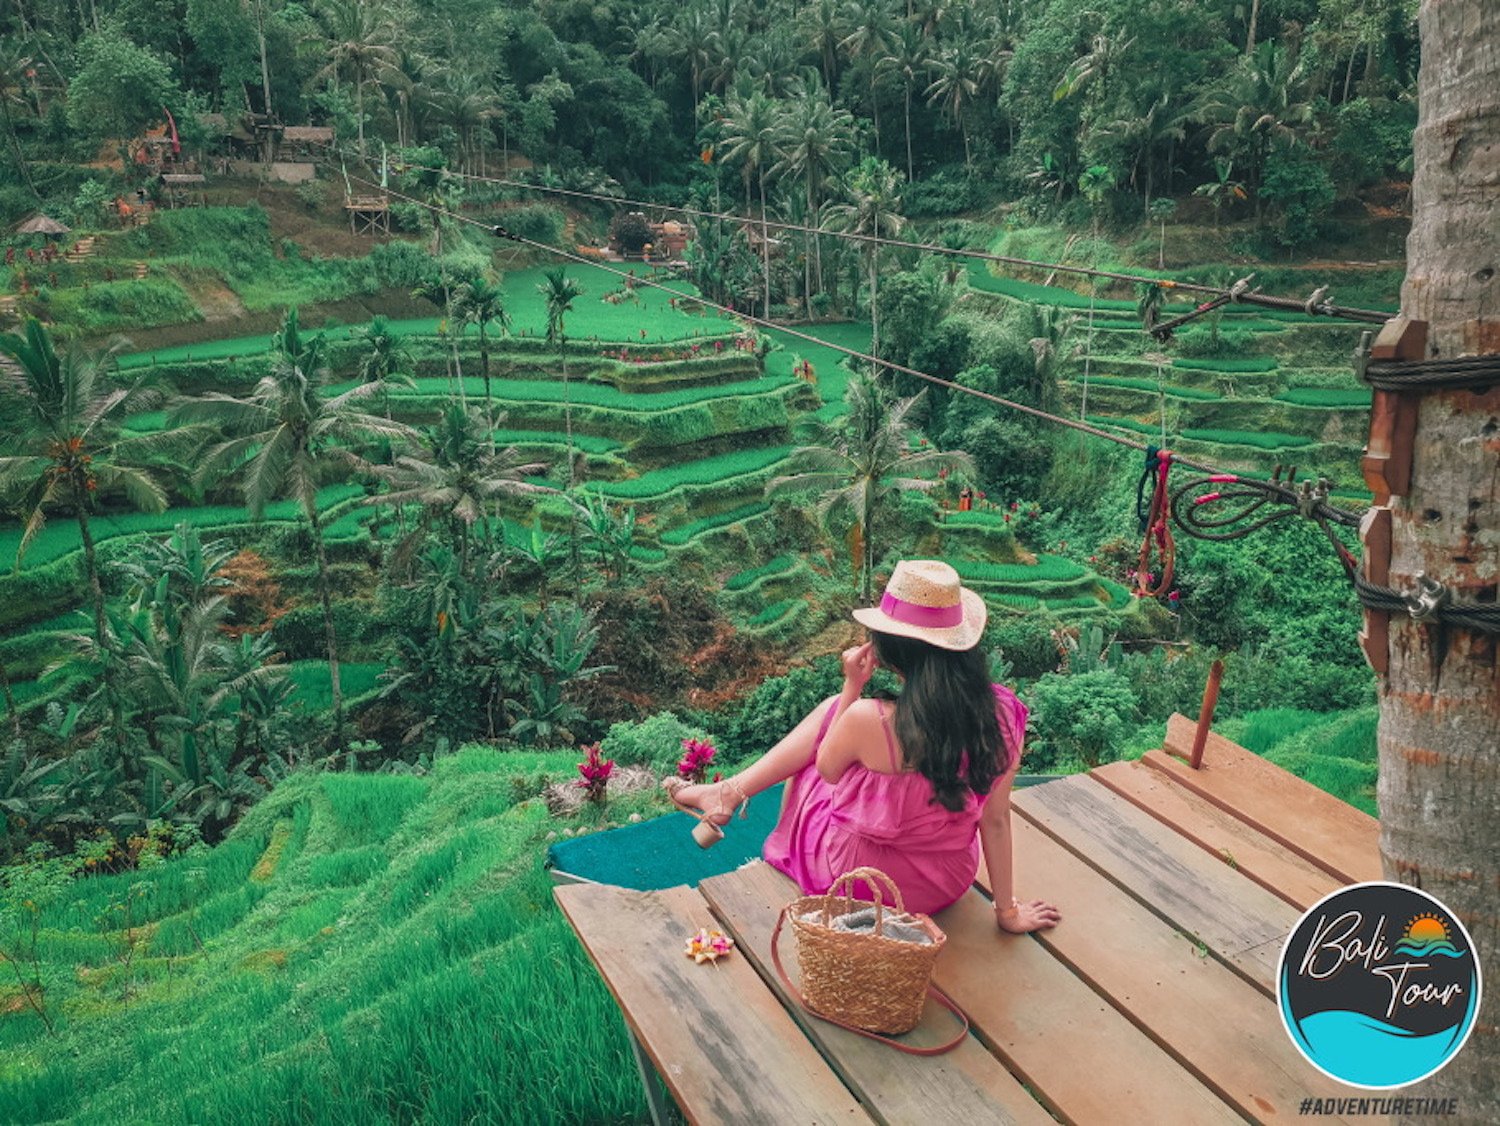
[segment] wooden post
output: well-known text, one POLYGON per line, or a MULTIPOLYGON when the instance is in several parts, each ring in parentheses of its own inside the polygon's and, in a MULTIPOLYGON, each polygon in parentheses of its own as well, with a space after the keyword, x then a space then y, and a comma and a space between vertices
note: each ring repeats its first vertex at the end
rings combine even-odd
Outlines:
POLYGON ((1223 660, 1215 660, 1211 666, 1190 757, 1189 764, 1195 770, 1200 768, 1208 734, 1216 706, 1223 672, 1223 660))
MULTIPOLYGON (((1386 505, 1392 496, 1404 496, 1409 492, 1412 452, 1417 416, 1417 394, 1376 389, 1373 395, 1369 436, 1361 468, 1375 505, 1386 505)), ((1376 338, 1370 351, 1370 360, 1421 360, 1426 351, 1428 325, 1424 322, 1397 317, 1387 322, 1376 338)))

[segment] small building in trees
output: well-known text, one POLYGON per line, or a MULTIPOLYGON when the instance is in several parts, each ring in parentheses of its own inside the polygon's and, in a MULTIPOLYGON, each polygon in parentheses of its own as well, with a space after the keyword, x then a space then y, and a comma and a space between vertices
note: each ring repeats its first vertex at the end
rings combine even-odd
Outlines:
POLYGON ((329 147, 333 145, 335 138, 334 128, 328 126, 282 126, 277 147, 277 160, 282 163, 301 162, 316 163, 324 158, 329 147))

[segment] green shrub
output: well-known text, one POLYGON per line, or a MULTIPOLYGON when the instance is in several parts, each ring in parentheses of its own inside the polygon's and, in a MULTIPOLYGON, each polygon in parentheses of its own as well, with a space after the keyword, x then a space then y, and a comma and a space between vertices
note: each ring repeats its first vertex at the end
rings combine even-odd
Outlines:
POLYGON ((506 208, 497 217, 508 229, 524 238, 556 246, 562 243, 566 225, 566 217, 560 207, 545 203, 530 203, 506 208))
POLYGON ((202 320, 202 315, 178 282, 165 276, 97 283, 86 288, 51 291, 42 296, 41 302, 49 318, 66 324, 84 334, 94 334, 202 320))
POLYGON ((809 665, 793 669, 783 676, 769 678, 756 687, 737 709, 723 720, 720 746, 731 761, 762 754, 794 728, 819 703, 840 691, 843 675, 838 657, 830 655, 819 658, 809 665))
POLYGON ((1078 762, 1090 768, 1117 758, 1127 735, 1136 723, 1137 699, 1126 678, 1114 668, 1105 668, 1077 674, 1048 673, 1040 678, 1026 695, 1031 711, 1031 726, 1038 738, 1026 757, 1027 770, 1037 772, 1055 770, 1078 762))
POLYGON ((682 741, 689 738, 702 740, 711 738, 703 728, 689 724, 669 710, 653 714, 640 722, 624 721, 613 724, 601 742, 602 753, 622 765, 646 765, 659 775, 675 774, 675 766, 683 754, 682 741))

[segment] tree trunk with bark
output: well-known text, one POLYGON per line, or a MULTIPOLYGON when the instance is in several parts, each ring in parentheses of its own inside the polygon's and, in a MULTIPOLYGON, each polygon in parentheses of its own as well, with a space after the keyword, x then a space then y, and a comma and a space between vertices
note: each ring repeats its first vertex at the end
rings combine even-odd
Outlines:
POLYGON ((83 501, 79 501, 76 514, 84 550, 86 572, 90 586, 94 615, 96 640, 102 648, 105 640, 106 629, 104 599, 98 569, 95 543, 92 536, 87 513, 83 501))
POLYGON ((319 592, 324 624, 329 668, 334 727, 334 745, 336 749, 343 750, 343 704, 335 627, 331 604, 331 592, 325 544, 314 503, 309 502, 303 505, 314 543, 319 580, 319 592))
MULTIPOLYGON (((1468 927, 1483 969, 1500 968, 1500 683, 1496 635, 1390 617, 1389 665, 1380 689, 1379 796, 1382 860, 1387 878, 1423 888, 1445 902, 1468 927)), ((1429 325, 1427 355, 1445 357, 1500 353, 1500 229, 1495 220, 1500 194, 1500 7, 1491 0, 1424 0, 1421 9, 1420 121, 1414 135, 1413 219, 1401 313, 1429 325)), ((1435 391, 1420 398, 1408 496, 1392 498, 1390 586, 1411 591, 1420 571, 1441 582, 1458 598, 1494 604, 1500 572, 1500 385, 1482 390, 1435 391)), ((1500 1099, 1500 992, 1489 981, 1469 1043, 1431 1080, 1401 1093, 1456 1098, 1464 1122, 1494 1122, 1500 1099)))

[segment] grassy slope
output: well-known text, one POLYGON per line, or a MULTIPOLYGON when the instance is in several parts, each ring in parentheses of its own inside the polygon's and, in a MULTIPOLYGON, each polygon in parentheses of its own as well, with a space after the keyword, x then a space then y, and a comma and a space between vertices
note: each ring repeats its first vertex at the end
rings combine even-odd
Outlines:
POLYGON ((432 776, 298 774, 248 815, 225 843, 203 857, 180 859, 147 871, 78 882, 43 916, 43 980, 59 1035, 50 1038, 30 1011, 14 1012, 0 985, 0 1101, 5 1121, 295 1123, 645 1121, 645 1104, 616 1008, 552 902, 541 859, 550 820, 538 800, 516 803, 542 770, 557 779, 571 772, 574 755, 507 754, 476 748, 439 761, 432 776), (136 883, 144 892, 132 909, 140 940, 127 968, 118 910, 136 883))

